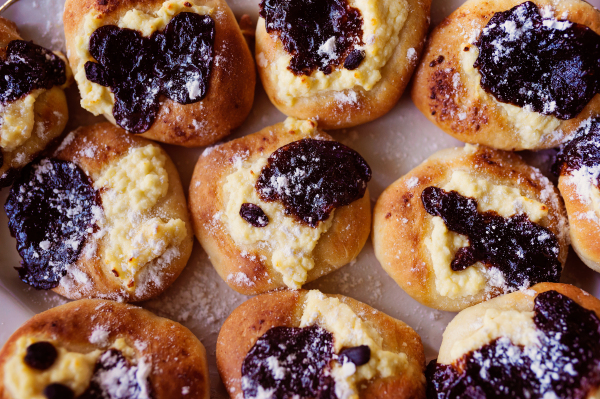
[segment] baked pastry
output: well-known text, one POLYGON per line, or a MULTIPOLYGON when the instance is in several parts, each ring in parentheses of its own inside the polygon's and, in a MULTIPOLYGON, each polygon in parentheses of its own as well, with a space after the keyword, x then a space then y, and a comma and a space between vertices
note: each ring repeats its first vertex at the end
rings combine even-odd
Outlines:
POLYGON ((431 0, 368 0, 364 1, 330 0, 313 1, 299 0, 261 0, 260 5, 260 17, 257 25, 255 54, 260 77, 271 102, 284 114, 299 118, 317 120, 323 129, 337 129, 350 127, 371 121, 387 113, 399 100, 418 62, 428 29, 431 0))
POLYGON ((69 0, 65 2, 64 23, 67 48, 81 96, 81 106, 96 115, 104 114, 107 119, 128 131, 157 141, 189 147, 209 145, 224 137, 243 122, 249 113, 254 99, 255 71, 252 56, 233 14, 224 0, 154 0, 150 1, 100 0, 69 0))
POLYGON ((53 52, 21 38, 14 23, 6 19, 0 17, 0 187, 9 186, 17 175, 20 169, 39 155, 44 148, 61 134, 68 120, 68 107, 63 89, 72 81, 72 75, 65 57, 60 52, 53 52))
POLYGON ((208 370, 204 345, 187 329, 181 325, 134 306, 101 300, 80 300, 51 309, 35 316, 18 329, 8 340, 0 352, 0 399, 132 399, 209 398, 208 370))
POLYGON ((600 12, 583 0, 554 1, 550 0, 469 0, 445 19, 431 34, 421 63, 415 76, 412 97, 415 104, 425 116, 447 133, 464 142, 482 144, 503 150, 541 149, 555 147, 569 137, 583 120, 600 114, 600 86, 598 80, 600 73, 600 12))
POLYGON ((371 171, 365 160, 357 153, 318 130, 315 122, 289 118, 284 122, 264 129, 256 133, 207 150, 199 158, 192 177, 189 192, 189 205, 196 235, 217 271, 230 287, 243 294, 252 295, 283 287, 299 288, 304 284, 341 267, 356 258, 368 238, 371 220, 367 183, 371 177, 371 171))
POLYGON ((318 291, 293 291, 285 290, 252 298, 237 308, 223 324, 217 342, 217 367, 231 398, 328 398, 347 399, 370 398, 424 398, 424 350, 419 335, 406 324, 353 299, 339 295, 325 295, 318 291))
POLYGON ((600 117, 585 120, 574 135, 573 139, 564 145, 558 155, 554 168, 555 173, 559 176, 558 187, 564 200, 569 220, 569 229, 572 247, 584 263, 596 271, 600 272, 600 191, 598 178, 600 174, 600 117))
POLYGON ((524 163, 518 155, 479 146, 467 145, 463 148, 446 149, 438 152, 387 188, 377 201, 374 212, 373 240, 376 257, 387 272, 409 295, 427 306, 443 310, 458 311, 498 295, 525 288, 540 282, 558 282, 566 259, 569 245, 566 215, 562 201, 552 183, 536 169, 524 163))
POLYGON ((427 367, 427 398, 462 398, 466 397, 499 398, 570 398, 575 399, 596 398, 600 393, 600 301, 589 294, 571 285, 548 283, 540 283, 528 290, 512 293, 469 308, 459 313, 446 328, 437 361, 433 360, 427 367))
POLYGON ((17 269, 22 280, 37 289, 50 289, 71 299, 88 298, 102 298, 123 301, 142 301, 157 295, 169 286, 183 270, 191 253, 193 238, 184 195, 177 171, 166 153, 157 145, 148 140, 130 135, 108 122, 77 129, 68 135, 52 156, 42 158, 26 167, 11 189, 5 207, 9 220, 10 233, 17 239, 17 248, 23 260, 17 269))

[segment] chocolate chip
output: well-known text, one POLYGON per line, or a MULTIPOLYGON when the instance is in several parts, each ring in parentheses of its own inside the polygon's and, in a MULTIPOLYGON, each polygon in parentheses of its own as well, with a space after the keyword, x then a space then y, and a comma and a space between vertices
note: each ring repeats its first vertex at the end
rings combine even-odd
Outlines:
POLYGON ((339 356, 343 363, 349 361, 353 363, 357 366, 363 365, 369 362, 371 355, 371 351, 368 345, 361 345, 356 347, 348 348, 343 349, 339 354, 339 356))
POLYGON ((241 207, 239 212, 242 219, 243 219, 253 226, 258 228, 267 226, 269 222, 269 219, 260 206, 250 203, 244 203, 241 207))
POLYGON ((73 399, 75 395, 73 391, 68 387, 62 384, 58 383, 54 383, 47 386, 43 391, 44 396, 48 399, 73 399))
POLYGON ((46 370, 52 366, 58 357, 58 353, 54 345, 46 341, 41 341, 32 344, 27 347, 24 362, 30 367, 39 370, 46 370))

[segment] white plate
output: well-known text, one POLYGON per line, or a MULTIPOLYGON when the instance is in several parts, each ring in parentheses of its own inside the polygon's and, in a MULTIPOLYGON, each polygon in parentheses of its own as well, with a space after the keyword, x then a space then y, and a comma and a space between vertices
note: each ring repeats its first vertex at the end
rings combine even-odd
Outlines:
MULTIPOLYGON (((373 203, 385 188, 437 150, 461 144, 432 125, 415 107, 406 93, 395 108, 387 115, 373 122, 345 131, 332 133, 337 139, 359 151, 371 165, 373 173, 370 189, 373 203)), ((174 285, 158 298, 141 305, 160 315, 180 322, 194 332, 207 348, 211 380, 211 398, 227 398, 217 372, 215 362, 215 344, 220 327, 227 316, 247 298, 231 290, 217 275, 199 244, 195 242, 194 251, 187 267, 174 285)), ((424 343, 428 360, 436 356, 443 330, 454 314, 430 309, 419 304, 404 292, 382 269, 374 256, 370 239, 356 262, 310 284, 305 288, 318 288, 325 292, 348 295, 406 322, 420 334, 424 343)), ((3 245, 0 254, 0 346, 24 322, 34 314, 66 302, 63 298, 51 292, 36 291, 20 281, 14 267, 20 264, 14 240, 9 234, 5 212, 0 212, 0 241, 3 245)), ((62 27, 63 0, 21 0, 2 15, 17 23, 24 38, 54 49, 65 49, 62 27)), ((247 121, 228 140, 255 132, 264 127, 284 120, 285 116, 274 108, 259 85, 253 109, 247 121)), ((600 276, 583 265, 572 250, 563 275, 563 282, 573 283, 600 297, 600 276)), ((178 167, 186 192, 196 159, 203 150, 164 146, 178 167)), ((102 117, 95 117, 80 108, 77 89, 73 86, 68 91, 71 117, 66 132, 80 125, 101 121, 102 117)), ((434 0, 432 10, 432 27, 461 4, 462 0, 434 0)), ((258 9, 258 0, 230 0, 229 4, 238 18, 246 12, 256 21, 258 9)), ((547 173, 552 151, 539 154, 524 153, 527 159, 547 173)), ((9 189, 4 189, 0 194, 0 203, 4 204, 9 189)), ((600 0, 590 0, 593 5, 600 8, 600 0)))

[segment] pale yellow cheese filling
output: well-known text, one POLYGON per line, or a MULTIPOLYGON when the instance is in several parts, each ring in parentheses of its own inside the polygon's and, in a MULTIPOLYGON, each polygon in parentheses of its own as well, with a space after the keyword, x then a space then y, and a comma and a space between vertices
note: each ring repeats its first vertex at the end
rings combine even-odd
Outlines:
POLYGON ((520 141, 522 147, 532 149, 547 141, 553 134, 559 126, 561 122, 559 119, 551 115, 546 115, 510 104, 497 101, 494 96, 485 92, 481 86, 481 75, 474 65, 479 53, 478 49, 475 45, 463 44, 460 48, 469 48, 469 51, 461 51, 460 56, 462 69, 467 78, 467 84, 470 95, 477 99, 484 99, 494 102, 503 116, 506 122, 510 124, 520 141))
MULTIPOLYGON (((87 353, 72 352, 60 346, 60 343, 49 341, 57 348, 58 356, 55 362, 49 369, 41 371, 30 367, 24 362, 27 346, 42 340, 32 337, 22 337, 17 340, 14 353, 4 365, 4 386, 13 398, 24 399, 47 399, 43 394, 44 388, 52 383, 60 383, 72 389, 76 396, 81 395, 89 385, 94 369, 95 364, 104 350, 97 350, 87 353)), ((127 359, 133 359, 136 353, 128 346, 123 339, 119 337, 110 348, 120 350, 127 359)))
MULTIPOLYGON (((286 53, 266 67, 271 69, 271 74, 274 78, 278 97, 289 105, 293 105, 297 97, 307 97, 326 90, 341 91, 359 86, 366 90, 371 90, 382 77, 381 70, 390 59, 399 41, 399 35, 405 24, 409 13, 409 7, 406 0, 349 0, 349 6, 359 9, 363 20, 363 46, 357 47, 365 51, 365 57, 359 67, 353 70, 346 69, 341 66, 336 68, 328 76, 317 70, 307 76, 296 76, 288 68, 292 56, 286 53)), ((260 63, 264 58, 264 54, 260 54, 256 57, 260 63)), ((282 45, 278 42, 282 52, 285 52, 282 45)))
POLYGON ((309 271, 315 267, 312 253, 321 235, 328 230, 332 223, 334 211, 326 221, 321 222, 314 228, 300 222, 293 217, 285 214, 284 206, 277 201, 267 202, 261 200, 255 187, 256 182, 263 168, 267 163, 267 157, 262 157, 249 165, 241 167, 226 178, 223 188, 223 195, 226 200, 223 218, 228 228, 229 234, 237 245, 250 248, 256 246, 266 249, 271 255, 270 262, 274 270, 281 274, 286 285, 291 288, 298 289, 306 282, 309 271), (255 227, 240 217, 240 209, 243 203, 250 203, 260 206, 270 221, 266 227, 255 227))
POLYGON ((185 223, 180 219, 173 219, 165 221, 160 217, 152 216, 152 209, 167 193, 169 185, 168 176, 165 166, 166 158, 156 145, 148 145, 130 150, 128 154, 106 168, 95 182, 95 187, 100 190, 106 219, 100 222, 102 228, 108 228, 107 242, 104 249, 103 259, 114 275, 123 280, 124 285, 131 290, 135 289, 135 278, 143 267, 166 252, 167 248, 179 245, 187 235, 185 223))
MULTIPOLYGON (((425 240, 425 244, 430 254, 434 273, 436 290, 439 294, 453 299, 480 293, 485 289, 487 283, 500 286, 504 283, 503 279, 490 274, 480 262, 459 272, 451 270, 451 263, 458 249, 468 245, 467 237, 448 230, 441 217, 435 216, 432 220, 431 236, 425 240)), ((548 209, 546 205, 522 195, 518 189, 506 186, 493 184, 485 180, 477 178, 464 171, 457 170, 453 172, 450 181, 442 188, 446 191, 455 191, 464 196, 476 199, 478 203, 478 212, 493 211, 504 217, 509 217, 519 213, 525 213, 532 222, 537 223, 548 215, 548 209)))
POLYGON ((376 329, 353 312, 351 308, 336 298, 329 298, 317 290, 310 290, 307 295, 301 320, 300 328, 317 324, 333 334, 334 342, 334 350, 337 354, 341 349, 365 345, 370 348, 371 354, 369 362, 357 367, 352 362, 346 362, 343 366, 338 363, 334 364, 331 372, 336 382, 335 387, 336 396, 340 399, 359 399, 358 386, 361 382, 377 377, 384 378, 398 375, 408 368, 408 359, 406 353, 394 353, 383 349, 383 339, 376 329))
MULTIPOLYGON (((84 16, 83 32, 82 36, 76 36, 74 40, 78 61, 73 67, 75 78, 81 94, 81 106, 95 115, 104 114, 110 121, 115 122, 112 112, 114 101, 114 96, 110 88, 91 82, 87 79, 85 71, 85 63, 89 61, 95 61, 89 52, 89 38, 96 29, 107 24, 102 15, 93 10, 84 16)), ((118 28, 125 28, 139 31, 144 36, 149 37, 152 33, 163 30, 173 17, 182 12, 191 12, 203 15, 211 15, 213 8, 198 5, 199 0, 168 0, 163 3, 160 9, 150 14, 136 9, 129 10, 117 23, 118 28)))

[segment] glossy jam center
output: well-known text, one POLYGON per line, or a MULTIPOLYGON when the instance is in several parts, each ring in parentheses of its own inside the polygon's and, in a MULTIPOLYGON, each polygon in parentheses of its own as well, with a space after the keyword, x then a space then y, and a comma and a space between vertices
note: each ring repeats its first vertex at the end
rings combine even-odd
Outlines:
POLYGON ((371 169, 363 158, 355 151, 337 142, 311 139, 303 139, 284 146, 275 151, 268 159, 268 163, 261 172, 255 187, 263 201, 279 201, 284 205, 286 213, 295 217, 312 227, 325 220, 336 207, 347 205, 363 197, 367 187, 367 183, 371 178, 371 169))
POLYGON ((288 69, 296 75, 310 75, 316 68, 326 74, 330 74, 336 66, 343 65, 347 69, 352 70, 357 68, 365 57, 365 52, 356 47, 363 44, 362 19, 360 11, 348 5, 347 0, 260 0, 260 16, 265 19, 266 29, 269 34, 277 34, 285 49, 292 57, 288 69))
POLYGON ((9 220, 9 226, 12 236, 16 238, 18 251, 23 260, 18 270, 21 278, 24 282, 38 289, 50 289, 56 287, 61 279, 66 273, 66 267, 77 260, 87 238, 94 230, 94 212, 101 212, 100 198, 91 181, 82 169, 70 162, 45 158, 25 167, 11 189, 5 207, 9 220))
POLYGON ((469 245, 458 250, 451 265, 453 270, 460 271, 478 262, 497 269, 502 273, 508 288, 512 290, 533 285, 539 282, 559 282, 562 267, 558 259, 559 247, 557 238, 551 231, 530 221, 524 213, 505 218, 492 211, 479 213, 477 209, 477 200, 463 196, 455 191, 448 191, 432 186, 424 190, 421 197, 425 210, 431 215, 441 217, 449 230, 468 237, 469 245))
POLYGON ((437 364, 435 360, 430 363, 427 370, 428 390, 427 399, 476 398, 498 399, 503 398, 559 398, 586 399, 592 390, 600 384, 600 321, 595 313, 582 307, 571 299, 555 291, 548 291, 539 294, 535 299, 534 322, 538 331, 540 344, 525 347, 512 344, 508 339, 499 338, 479 349, 468 353, 451 365, 437 364))
POLYGON ((9 43, 6 49, 6 55, 4 59, 0 61, 0 103, 5 104, 14 101, 29 94, 32 91, 38 89, 49 89, 55 86, 63 85, 66 81, 66 67, 64 61, 50 51, 42 47, 26 41, 20 40, 14 40, 9 43))
POLYGON ((242 387, 245 399, 263 397, 259 393, 271 392, 272 398, 285 399, 335 399, 333 378, 328 373, 333 355, 333 338, 332 334, 317 326, 304 327, 306 328, 276 327, 272 328, 259 338, 247 355, 242 365, 242 387))
POLYGON ((574 133, 575 138, 564 145, 558 153, 556 162, 553 166, 553 172, 557 175, 564 171, 580 170, 583 166, 592 169, 597 169, 600 165, 600 118, 595 118, 589 120, 574 133))
POLYGON ((213 51, 215 32, 215 22, 210 16, 184 12, 174 17, 166 26, 163 32, 155 32, 149 37, 144 37, 137 31, 109 25, 98 28, 90 37, 90 53, 97 62, 87 62, 85 66, 86 76, 89 81, 111 88, 115 99, 113 114, 119 126, 133 133, 142 133, 148 130, 153 124, 160 106, 160 97, 164 96, 180 104, 190 104, 200 101, 206 96, 214 58, 213 51))
POLYGON ((543 17, 535 4, 531 2, 525 2, 507 11, 494 14, 476 43, 479 50, 479 56, 475 64, 481 75, 481 85, 484 90, 494 96, 498 101, 523 107, 542 114, 551 115, 564 120, 573 118, 580 113, 596 93, 600 92, 600 36, 586 26, 548 17, 543 17))

